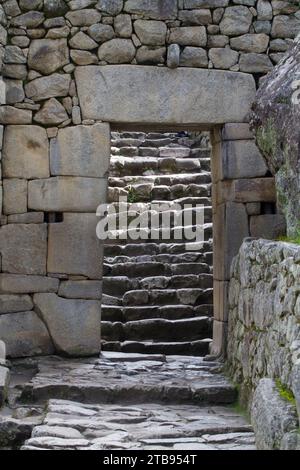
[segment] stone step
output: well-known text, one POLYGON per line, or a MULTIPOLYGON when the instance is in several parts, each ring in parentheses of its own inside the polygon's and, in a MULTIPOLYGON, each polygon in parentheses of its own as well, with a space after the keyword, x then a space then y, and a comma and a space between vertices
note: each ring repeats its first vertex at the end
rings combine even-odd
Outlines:
POLYGON ((206 339, 189 342, 167 342, 145 341, 128 341, 120 342, 116 341, 108 342, 102 341, 102 351, 113 351, 127 353, 154 354, 164 354, 168 356, 176 355, 195 356, 203 357, 209 353, 209 346, 212 341, 206 339))
POLYGON ((106 305, 102 305, 101 312, 101 317, 103 321, 116 322, 124 323, 128 321, 136 321, 146 319, 163 318, 169 320, 176 320, 201 316, 206 316, 213 317, 213 304, 204 304, 196 307, 185 305, 167 305, 159 306, 161 305, 149 306, 129 307, 106 305))
MULTIPOLYGON (((125 245, 110 245, 106 244, 104 250, 105 248, 105 256, 121 256, 136 257, 141 255, 142 252, 145 255, 151 255, 151 256, 160 254, 167 255, 192 255, 202 253, 212 252, 212 241, 207 241, 202 244, 196 242, 187 244, 173 243, 168 244, 164 243, 133 243, 129 243, 125 245)), ((187 257, 187 261, 191 260, 187 257)))
POLYGON ((138 189, 138 187, 142 185, 149 191, 155 186, 172 186, 180 184, 185 185, 189 185, 193 184, 200 185, 211 184, 211 176, 210 172, 206 172, 202 171, 204 172, 194 174, 186 173, 157 175, 135 176, 113 177, 109 177, 109 186, 112 187, 124 188, 130 185, 132 188, 138 189))
POLYGON ((192 174, 194 173, 198 173, 202 170, 209 170, 208 162, 199 158, 165 158, 135 157, 135 158, 116 156, 118 157, 112 157, 110 163, 110 177, 114 177, 139 176, 170 174, 171 172, 178 173, 183 172, 192 174))
POLYGON ((159 273, 160 276, 189 275, 187 274, 210 274, 210 268, 207 264, 198 262, 192 263, 186 263, 182 262, 177 264, 171 264, 155 262, 137 262, 115 263, 111 265, 104 264, 104 268, 105 276, 125 276, 133 278, 139 277, 142 278, 155 276, 159 273))
POLYGON ((130 185, 127 187, 110 186, 108 189, 108 203, 119 202, 121 197, 123 198, 127 198, 128 202, 134 203, 147 202, 151 202, 155 200, 173 201, 177 199, 188 197, 198 197, 211 198, 211 184, 190 184, 160 185, 154 186, 151 184, 139 184, 137 185, 130 185))
POLYGON ((104 341, 142 341, 155 339, 156 342, 172 342, 177 341, 181 342, 194 341, 211 337, 211 332, 212 326, 210 317, 195 317, 177 320, 155 319, 147 319, 135 321, 130 321, 125 323, 117 322, 113 322, 102 321, 101 326, 101 336, 104 341))
POLYGON ((150 291, 141 289, 126 292, 123 297, 123 305, 126 306, 158 305, 178 305, 176 304, 190 305, 194 306, 204 304, 213 304, 213 289, 204 289, 196 288, 192 289, 182 288, 180 289, 154 289, 150 291))
POLYGON ((199 206, 209 208, 213 205, 210 197, 184 197, 173 200, 165 201, 167 200, 153 200, 150 202, 139 202, 133 203, 122 201, 112 202, 111 206, 115 211, 116 213, 121 212, 126 212, 136 211, 140 213, 151 210, 155 209, 155 206, 160 206, 158 210, 162 211, 183 209, 187 206, 195 208, 199 206))
MULTIPOLYGON (((50 399, 76 400, 82 403, 102 405, 106 403, 124 405, 130 403, 158 403, 200 405, 232 404, 237 396, 236 390, 220 372, 220 363, 205 362, 199 357, 191 357, 187 358, 183 356, 169 357, 157 356, 157 358, 137 355, 114 353, 103 353, 102 359, 88 359, 84 361, 58 358, 43 358, 37 359, 36 370, 38 371, 31 380, 22 386, 19 391, 19 404, 45 403, 50 399)), ((44 424, 58 426, 62 424, 55 410, 48 407, 48 417, 44 424)), ((77 428, 80 424, 77 419, 73 420, 71 409, 68 413, 69 426, 77 428)), ((91 414, 81 414, 81 426, 84 421, 92 425, 91 414)), ((156 349, 155 343, 145 342, 145 349, 156 349)), ((129 343, 125 347, 133 349, 135 343, 129 343)), ((171 348, 173 343, 168 343, 165 348, 171 348)), ((182 344, 178 344, 178 349, 182 348, 182 344)), ((101 415, 98 422, 103 422, 101 415)), ((177 348, 175 342, 173 348, 177 348)))
POLYGON ((147 262, 170 263, 174 264, 183 263, 202 263, 207 264, 212 267, 213 256, 213 252, 197 252, 193 253, 189 252, 175 255, 170 254, 146 255, 141 254, 140 256, 107 256, 108 251, 106 247, 110 248, 110 246, 105 246, 104 253, 104 264, 109 265, 119 263, 134 263, 147 262))
POLYGON ((156 289, 198 288, 204 289, 213 288, 213 278, 212 274, 203 274, 199 275, 189 274, 191 275, 186 274, 182 275, 177 275, 169 277, 165 276, 159 276, 147 277, 142 279, 134 278, 130 278, 126 276, 117 276, 113 277, 107 276, 103 277, 103 293, 109 295, 122 296, 126 292, 131 290, 146 289, 151 290, 156 289))

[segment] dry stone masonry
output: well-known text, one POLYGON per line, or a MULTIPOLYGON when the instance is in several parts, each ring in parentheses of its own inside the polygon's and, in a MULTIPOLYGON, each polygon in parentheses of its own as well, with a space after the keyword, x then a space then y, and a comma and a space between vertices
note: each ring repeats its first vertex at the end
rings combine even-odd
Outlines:
POLYGON ((95 214, 96 206, 106 201, 110 148, 110 129, 141 128, 212 130, 213 162, 213 215, 217 233, 214 249, 218 261, 214 268, 215 288, 214 353, 223 352, 227 318, 226 298, 230 263, 245 236, 251 235, 272 237, 282 231, 282 217, 276 213, 274 183, 262 158, 254 145, 248 126, 250 106, 254 99, 257 81, 278 62, 298 31, 300 24, 298 1, 179 0, 156 1, 144 0, 88 0, 52 1, 0 0, 0 146, 2 161, 2 211, 0 235, 1 270, 0 291, 6 303, 0 314, 1 338, 6 344, 8 356, 26 356, 54 352, 72 356, 96 354, 100 352, 100 315, 103 247, 94 233, 98 220, 95 214))

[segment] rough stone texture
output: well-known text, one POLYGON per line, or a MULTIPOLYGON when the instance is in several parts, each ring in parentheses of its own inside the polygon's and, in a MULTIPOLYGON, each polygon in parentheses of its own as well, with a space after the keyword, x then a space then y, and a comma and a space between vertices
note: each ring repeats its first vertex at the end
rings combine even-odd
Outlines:
POLYGON ((2 258, 2 268, 4 272, 14 274, 27 274, 42 275, 46 274, 47 240, 47 228, 46 224, 9 224, 1 228, 0 235, 0 250, 2 258))
POLYGON ((0 295, 0 314, 15 313, 25 311, 29 311, 33 308, 33 304, 30 296, 28 295, 0 295))
POLYGON ((202 26, 196 26, 192 27, 180 27, 172 29, 170 35, 169 39, 169 43, 176 43, 182 46, 197 46, 199 47, 206 46, 207 40, 206 29, 202 26))
POLYGON ((173 0, 127 0, 125 4, 124 10, 129 13, 136 14, 141 14, 146 17, 150 19, 172 19, 176 18, 177 12, 177 6, 175 1, 173 0))
POLYGON ((34 121, 40 124, 45 125, 56 125, 60 124, 68 119, 68 115, 65 109, 59 101, 55 98, 51 98, 50 100, 46 101, 42 108, 35 114, 34 121))
POLYGON ((201 48, 191 47, 185 47, 180 57, 180 64, 181 66, 192 67, 199 67, 206 68, 208 63, 208 59, 207 54, 205 50, 201 48))
POLYGON ((58 224, 50 224, 49 229, 48 252, 48 263, 47 268, 49 273, 63 273, 77 275, 83 275, 93 279, 101 279, 101 254, 100 243, 96 236, 96 227, 98 220, 94 214, 77 214, 65 213, 63 222, 58 224), (73 256, 75 252, 78 256, 73 256))
POLYGON ((60 285, 59 291, 58 293, 60 297, 70 298, 74 299, 79 298, 77 299, 82 299, 101 300, 102 286, 101 281, 88 281, 84 280, 82 281, 63 281, 60 285))
POLYGON ((264 176, 267 172, 267 168, 264 160, 256 146, 253 140, 231 140, 224 142, 223 146, 222 179, 233 179, 257 177, 264 176))
POLYGON ((0 273, 0 294, 23 294, 27 293, 50 292, 57 292, 59 285, 59 280, 55 278, 48 277, 27 275, 8 274, 0 273))
POLYGON ((0 339, 4 341, 7 346, 7 357, 24 357, 28 356, 53 354, 54 350, 51 340, 48 333, 47 329, 36 313, 31 311, 32 312, 24 312, 5 315, 0 315, 0 339))
POLYGON ((164 45, 166 41, 166 37, 167 29, 166 24, 160 21, 156 21, 138 20, 134 24, 134 29, 136 34, 140 40, 142 44, 150 45, 154 46, 159 45, 164 45))
POLYGON ((295 408, 292 404, 280 397, 279 392, 274 381, 266 378, 267 379, 261 379, 255 391, 252 404, 251 414, 251 418, 254 429, 256 440, 256 445, 259 450, 282 450, 283 443, 287 435, 293 431, 297 432, 298 428, 298 420, 295 408))
POLYGON ((127 39, 111 39, 111 40, 101 45, 98 51, 98 56, 100 60, 103 60, 110 64, 115 64, 130 63, 133 59, 135 55, 135 48, 131 40, 127 39))
POLYGON ((298 122, 300 117, 299 104, 295 105, 298 99, 299 89, 297 78, 300 72, 300 43, 298 39, 294 44, 285 58, 263 82, 258 92, 253 110, 252 121, 252 127, 255 131, 257 144, 261 150, 267 162, 269 168, 275 176, 279 204, 286 217, 288 234, 292 236, 298 233, 299 227, 300 213, 299 172, 299 144, 300 138, 298 122))
POLYGON ((49 146, 46 131, 42 127, 34 126, 26 126, 20 125, 18 126, 7 126, 4 133, 3 154, 3 176, 10 178, 47 178, 49 175, 49 161, 48 148, 49 146))
POLYGON ((9 376, 9 369, 0 365, 0 409, 4 403, 5 399, 6 400, 8 392, 9 376))
POLYGON ((49 332, 56 350, 59 353, 72 356, 87 356, 96 354, 100 352, 100 310, 101 306, 98 301, 91 300, 63 299, 54 294, 34 294, 33 301, 36 309, 47 326, 49 332))
POLYGON ((23 213, 27 211, 27 180, 11 178, 3 180, 3 213, 7 215, 14 214, 23 213))
POLYGON ((40 39, 32 41, 29 48, 28 59, 28 66, 32 69, 37 71, 43 74, 48 75, 52 73, 61 68, 69 62, 69 53, 66 39, 59 39, 55 40, 51 39, 40 39))
POLYGON ((220 24, 220 28, 221 34, 232 36, 239 36, 237 35, 248 33, 252 20, 252 14, 246 6, 242 6, 234 6, 226 8, 224 15, 220 24))
POLYGON ((78 68, 75 73, 77 87, 84 119, 99 119, 110 122, 138 123, 193 124, 199 122, 207 124, 221 122, 243 122, 246 118, 250 104, 254 100, 255 87, 252 77, 236 73, 186 69, 178 69, 176 76, 170 70, 152 67, 124 66, 109 66, 102 68, 94 66, 78 68), (197 84, 205 82, 211 84, 204 94, 198 94, 197 84), (159 116, 156 109, 160 109, 162 95, 164 104, 159 116), (145 79, 150 87, 145 97, 145 79), (120 106, 126 99, 127 107, 120 106), (131 84, 134 80, 135 86, 133 93, 131 84), (95 90, 101 99, 95 99, 95 90), (208 100, 212 104, 207 107, 208 100), (122 87, 118 86, 121 80, 122 87), (176 89, 177 93, 172 92, 176 89))
POLYGON ((47 99, 53 97, 62 97, 67 96, 69 90, 71 79, 70 75, 66 74, 58 74, 56 73, 49 76, 37 78, 33 80, 25 85, 25 92, 27 97, 36 101, 47 99))
POLYGON ((108 124, 96 124, 92 126, 77 126, 59 130, 56 138, 51 141, 50 152, 50 167, 51 175, 79 176, 88 177, 103 177, 108 171, 110 155, 110 136, 108 124))

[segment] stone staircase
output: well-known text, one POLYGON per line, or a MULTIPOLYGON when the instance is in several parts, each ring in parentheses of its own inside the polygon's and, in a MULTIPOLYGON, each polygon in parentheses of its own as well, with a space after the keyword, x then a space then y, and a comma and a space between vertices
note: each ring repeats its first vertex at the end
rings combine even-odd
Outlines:
POLYGON ((203 356, 207 354, 211 336, 213 310, 212 289, 213 285, 212 264, 212 219, 211 196, 210 153, 208 134, 197 135, 130 132, 119 133, 113 132, 112 137, 112 152, 109 182, 109 200, 117 211, 117 221, 128 211, 130 221, 140 214, 147 223, 158 214, 152 204, 164 205, 163 216, 159 219, 156 230, 144 230, 148 239, 131 240, 132 229, 115 229, 115 239, 107 241, 104 252, 103 302, 102 309, 102 350, 154 354, 178 354, 203 356), (189 216, 191 229, 196 230, 197 216, 202 211, 203 218, 202 226, 205 242, 201 244, 190 240, 183 231, 179 237, 174 238, 182 224, 179 217, 189 216), (118 205, 119 197, 126 197, 128 201, 118 205), (164 224, 169 217, 171 224, 170 231, 164 224), (190 205, 189 209, 184 208, 186 204, 190 205))

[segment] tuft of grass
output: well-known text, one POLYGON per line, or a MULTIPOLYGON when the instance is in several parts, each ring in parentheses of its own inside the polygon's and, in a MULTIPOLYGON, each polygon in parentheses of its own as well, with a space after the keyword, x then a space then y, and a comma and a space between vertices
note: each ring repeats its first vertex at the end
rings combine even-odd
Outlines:
POLYGON ((285 242, 292 243, 299 245, 300 245, 300 232, 298 233, 296 233, 296 235, 294 237, 284 236, 279 237, 278 240, 279 241, 285 242))
POLYGON ((276 386, 281 397, 286 401, 287 401, 294 406, 296 406, 296 401, 292 391, 287 387, 278 379, 276 379, 275 382, 276 382, 276 386))

